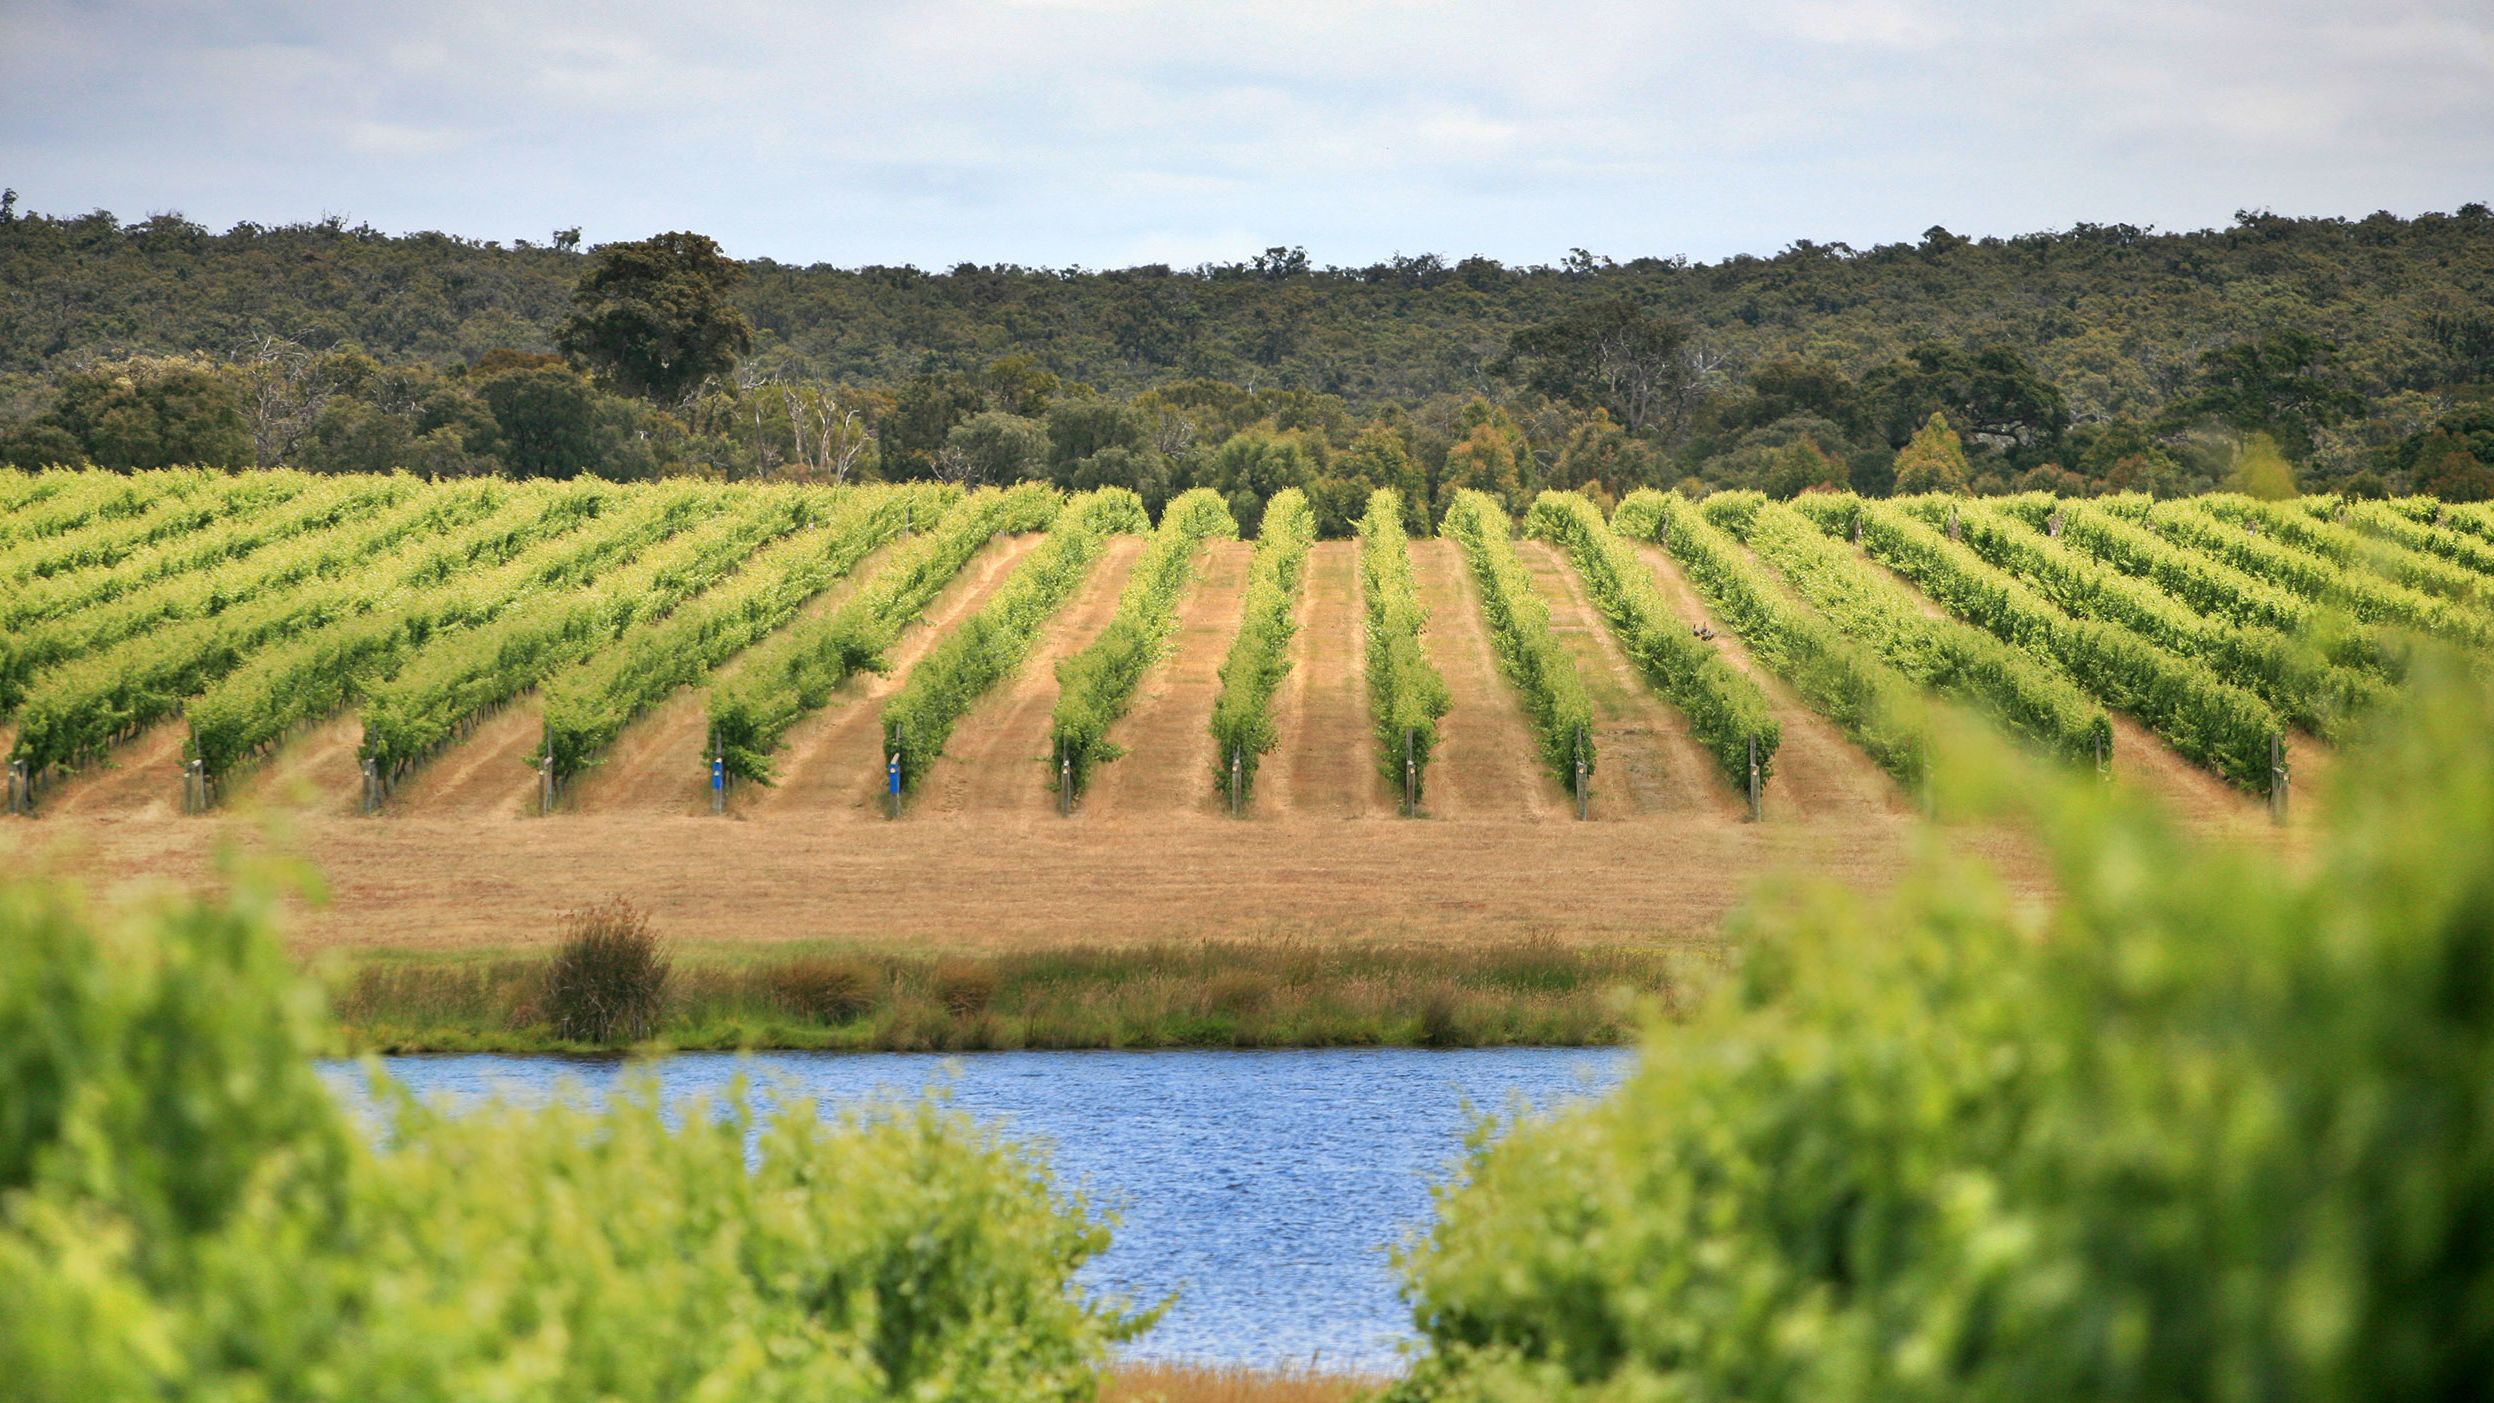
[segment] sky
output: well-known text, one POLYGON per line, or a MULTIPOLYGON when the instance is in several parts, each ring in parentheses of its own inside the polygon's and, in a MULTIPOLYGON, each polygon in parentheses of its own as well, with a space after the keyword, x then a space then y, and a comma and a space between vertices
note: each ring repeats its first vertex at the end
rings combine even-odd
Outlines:
POLYGON ((1401 252, 1551 264, 1577 246, 1615 258, 1771 254, 1800 238, 1866 247, 1941 226, 1976 237, 2112 222, 2181 230, 2227 224, 2238 209, 2356 217, 2494 201, 2494 0, 1975 0, 1647 0, 1643 3, 1144 3, 1140 0, 881 0, 877 3, 506 0, 311 0, 0 0, 0 181, 42 213, 182 214, 212 228, 325 219, 509 241, 578 226, 589 244, 684 228, 712 235, 732 254, 794 263, 1117 267, 1241 260, 1270 245, 1303 245, 1317 264, 1363 265, 1401 252))

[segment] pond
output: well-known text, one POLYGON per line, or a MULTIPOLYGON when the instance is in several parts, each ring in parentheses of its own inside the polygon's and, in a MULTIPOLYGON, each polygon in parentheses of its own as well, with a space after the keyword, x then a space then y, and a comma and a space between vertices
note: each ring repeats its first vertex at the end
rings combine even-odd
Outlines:
MULTIPOLYGON (((957 1107, 1049 1152, 1060 1182, 1121 1213, 1112 1248, 1084 1268, 1083 1286, 1149 1303, 1176 1291, 1178 1302, 1153 1332, 1126 1348, 1127 1357, 1266 1366, 1309 1363, 1339 1371, 1388 1371, 1412 1331, 1387 1253, 1429 1224, 1432 1187, 1458 1166, 1466 1133, 1479 1114, 1600 1094, 1625 1074, 1633 1054, 1619 1049, 1469 1049, 1465 1050, 1355 1049, 1252 1052, 1009 1052, 950 1057, 908 1054, 680 1054, 630 1069, 655 1075, 667 1099, 720 1095, 741 1071, 760 1085, 795 1085, 836 1107, 945 1087, 957 1107)), ((541 1102, 569 1084, 593 1099, 628 1071, 619 1062, 487 1055, 383 1058, 390 1072, 425 1097, 541 1102)), ((352 1098, 361 1084, 354 1064, 327 1063, 323 1075, 352 1098)))

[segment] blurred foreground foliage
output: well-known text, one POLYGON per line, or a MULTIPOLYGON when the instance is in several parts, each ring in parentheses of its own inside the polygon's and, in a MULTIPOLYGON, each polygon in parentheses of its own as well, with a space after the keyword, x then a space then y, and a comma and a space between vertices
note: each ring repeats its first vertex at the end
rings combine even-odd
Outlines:
POLYGON ((0 1392, 24 1403, 142 1398, 404 1400, 1090 1399, 1107 1346, 1142 1322, 1076 1298, 1068 1281, 1107 1240, 1023 1153, 934 1105, 824 1121, 806 1104, 661 1109, 646 1088, 597 1110, 496 1108, 447 1116, 378 1081, 379 1127, 356 1125, 313 1071, 321 1013, 268 934, 276 889, 246 877, 231 896, 100 921, 62 884, 22 879, 0 884, 0 1392))
POLYGON ((2423 678, 2413 707, 2342 759, 2309 860, 2186 832, 2134 795, 2014 767, 1954 773, 1952 802, 2029 818, 2042 832, 2063 896, 2049 912, 2027 912, 1982 868, 1935 854, 1884 897, 1818 887, 1757 905, 1735 934, 1745 959, 1690 1019, 1653 1029, 1638 1072, 1609 1100, 1487 1140, 1405 1267, 1426 1347, 1397 1400, 2413 1399, 2470 1397, 2494 1377, 2494 694, 2479 677, 2423 678))

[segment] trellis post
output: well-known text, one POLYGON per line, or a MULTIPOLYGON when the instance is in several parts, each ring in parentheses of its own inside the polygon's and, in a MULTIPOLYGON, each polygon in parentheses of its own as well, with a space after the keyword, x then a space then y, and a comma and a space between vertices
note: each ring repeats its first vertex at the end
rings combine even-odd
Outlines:
POLYGON ((1417 801, 1417 771, 1414 747, 1414 733, 1412 728, 1406 727, 1403 732, 1403 817, 1416 817, 1417 801))
POLYGON ((1758 822, 1762 815, 1762 776, 1758 750, 1758 740, 1754 734, 1747 738, 1747 791, 1750 822, 1758 822))
POLYGON ((1240 817, 1243 812, 1243 760, 1241 751, 1234 746, 1231 758, 1229 788, 1230 812, 1232 817, 1240 817))
POLYGON ((2269 798, 2272 818, 2276 823, 2283 824, 2288 820, 2291 775, 2287 760, 2285 743, 2282 736, 2272 734, 2269 741, 2270 757, 2269 798))
POLYGON ((376 760, 368 757, 361 761, 362 799, 361 811, 364 816, 371 816, 377 809, 379 800, 378 795, 380 782, 376 760))
POLYGON ((1584 822, 1589 816, 1589 798, 1587 780, 1587 738, 1584 727, 1580 726, 1576 736, 1574 766, 1574 787, 1577 819, 1584 822))
POLYGON ((1061 817, 1071 817, 1073 783, 1069 747, 1061 737, 1058 742, 1058 809, 1061 817))

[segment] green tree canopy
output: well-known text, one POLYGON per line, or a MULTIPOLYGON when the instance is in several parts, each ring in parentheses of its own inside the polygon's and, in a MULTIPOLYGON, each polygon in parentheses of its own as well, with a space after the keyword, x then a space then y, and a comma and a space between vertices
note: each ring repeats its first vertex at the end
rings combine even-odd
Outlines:
POLYGON ((1933 492, 1964 493, 1969 489, 1969 470, 1962 443, 1943 413, 1935 410, 1896 457, 1894 490, 1899 496, 1933 492))
POLYGON ((752 347, 752 324, 728 296, 744 274, 743 265, 726 258, 711 238, 681 231, 599 248, 574 291, 572 313, 556 333, 557 344, 618 391, 668 404, 680 403, 707 378, 726 372, 752 347))

